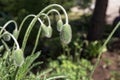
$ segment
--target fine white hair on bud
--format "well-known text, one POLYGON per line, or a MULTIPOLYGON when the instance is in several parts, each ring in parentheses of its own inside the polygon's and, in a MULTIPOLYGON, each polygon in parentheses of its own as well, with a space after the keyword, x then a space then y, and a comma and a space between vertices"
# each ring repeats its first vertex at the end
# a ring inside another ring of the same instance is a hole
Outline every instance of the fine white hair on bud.
POLYGON ((17 49, 15 50, 14 50, 13 54, 13 58, 16 66, 22 66, 22 65, 24 62, 24 58, 23 51, 21 49, 17 49))
POLYGON ((72 38, 72 33, 71 26, 68 24, 64 24, 62 29, 60 33, 60 38, 63 43, 66 44, 70 43, 72 38))
POLYGON ((9 34, 5 34, 4 33, 3 38, 5 41, 10 41, 11 40, 11 36, 9 34))
POLYGON ((52 36, 52 27, 50 26, 47 27, 45 24, 41 24, 42 34, 42 36, 49 38, 52 36))
POLYGON ((46 37, 49 38, 52 36, 52 27, 50 26, 47 27, 48 31, 48 35, 47 33, 46 37))
POLYGON ((60 19, 59 21, 58 19, 57 26, 57 30, 60 32, 62 29, 63 25, 63 21, 60 19))
POLYGON ((45 24, 41 24, 42 36, 46 37, 47 33, 48 35, 48 30, 46 25, 45 24))

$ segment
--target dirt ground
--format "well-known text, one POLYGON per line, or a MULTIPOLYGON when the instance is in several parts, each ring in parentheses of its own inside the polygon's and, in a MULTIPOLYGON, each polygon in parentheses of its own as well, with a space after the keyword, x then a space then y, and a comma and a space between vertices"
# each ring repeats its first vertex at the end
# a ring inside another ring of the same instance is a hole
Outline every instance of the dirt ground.
MULTIPOLYGON (((104 52, 106 53, 102 53, 104 54, 102 55, 100 63, 96 69, 94 75, 93 76, 94 80, 120 80, 120 53, 110 52, 104 52)), ((96 61, 94 58, 93 62, 96 61)))

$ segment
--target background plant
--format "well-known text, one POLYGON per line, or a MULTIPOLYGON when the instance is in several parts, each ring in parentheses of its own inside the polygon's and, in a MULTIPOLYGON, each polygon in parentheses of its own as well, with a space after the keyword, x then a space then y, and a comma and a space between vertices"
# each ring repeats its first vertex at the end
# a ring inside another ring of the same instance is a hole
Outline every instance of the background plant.
MULTIPOLYGON (((40 78, 38 78, 41 74, 34 76, 36 75, 31 74, 30 70, 35 66, 41 64, 41 62, 34 63, 32 66, 32 64, 35 59, 38 58, 41 52, 40 51, 36 52, 36 47, 37 47, 40 36, 41 35, 45 37, 46 37, 50 38, 52 35, 52 29, 50 20, 48 14, 45 14, 44 12, 51 8, 56 7, 60 8, 63 12, 66 18, 66 22, 64 24, 60 25, 58 23, 59 28, 61 28, 60 33, 60 38, 63 43, 63 44, 67 44, 71 41, 72 35, 71 27, 70 26, 68 21, 68 17, 66 12, 64 8, 61 6, 57 4, 52 4, 43 9, 38 15, 31 14, 31 15, 26 16, 20 25, 19 29, 17 29, 17 23, 15 21, 11 20, 6 23, 2 28, 1 26, 0 34, 0 38, 2 42, 1 49, 1 51, 3 50, 2 48, 6 47, 5 48, 3 56, 0 57, 1 65, 0 64, 1 72, 2 72, 0 76, 1 79, 6 80, 24 80, 22 79, 27 80, 32 78, 33 79, 37 80, 40 78), (24 55, 25 49, 27 42, 28 38, 30 35, 31 31, 33 27, 37 21, 38 20, 40 24, 40 27, 38 28, 38 32, 36 37, 35 44, 32 51, 31 50, 31 55, 26 57, 25 59, 24 55), (18 42, 17 40, 18 38, 24 23, 29 17, 33 17, 32 21, 31 22, 26 30, 25 37, 24 35, 23 41, 21 47, 20 47, 18 42), (14 23, 15 27, 15 28, 12 33, 8 32, 5 28, 11 23, 14 23), (45 25, 41 19, 40 16, 48 17, 47 18, 48 22, 48 26, 45 25), (9 47, 7 43, 4 41, 10 41, 11 37, 13 39, 14 43, 12 47, 9 47)), ((48 78, 44 77, 45 80, 49 80, 59 78, 63 78, 66 76, 55 76, 48 78)), ((60 13, 57 11, 56 9, 57 13, 60 13)), ((60 14, 59 17, 61 16, 60 14)), ((61 18, 60 19, 61 21, 61 18)))

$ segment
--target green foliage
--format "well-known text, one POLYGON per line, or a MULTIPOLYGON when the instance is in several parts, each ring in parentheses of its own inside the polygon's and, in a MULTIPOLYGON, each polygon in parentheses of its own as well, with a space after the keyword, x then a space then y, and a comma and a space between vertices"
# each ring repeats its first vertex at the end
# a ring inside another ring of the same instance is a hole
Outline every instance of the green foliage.
POLYGON ((112 71, 114 72, 111 72, 112 76, 110 80, 119 80, 120 78, 120 73, 116 71, 112 71))
MULTIPOLYGON (((24 79, 25 80, 29 80, 25 77, 27 77, 31 75, 27 75, 28 71, 30 71, 31 68, 31 65, 33 62, 40 54, 38 53, 36 57, 36 54, 31 55, 27 57, 23 65, 19 68, 14 65, 14 60, 12 58, 12 53, 13 52, 9 51, 6 53, 7 52, 5 51, 3 55, 5 55, 3 57, 0 57, 0 79, 3 80, 12 80, 10 79, 15 80, 20 80, 24 79), (16 70, 18 70, 17 73, 16 75, 16 70), (7 55, 5 58, 5 56, 7 53, 7 55), (29 58, 29 62, 28 60, 29 58)), ((38 66, 38 63, 34 63, 33 65, 36 65, 37 64, 38 66)), ((35 66, 32 66, 32 68, 33 67, 35 66)))
POLYGON ((53 68, 53 70, 51 74, 52 75, 56 75, 60 74, 58 75, 65 74, 63 75, 67 76, 65 80, 88 80, 89 72, 91 71, 92 67, 92 66, 89 61, 85 60, 86 59, 82 59, 81 58, 80 63, 74 62, 68 59, 67 56, 63 55, 62 55, 58 57, 58 60, 52 61, 49 63, 49 67, 52 68, 53 68))
POLYGON ((86 55, 86 57, 90 58, 93 57, 97 57, 98 56, 100 52, 102 52, 102 50, 100 50, 100 49, 102 45, 100 42, 101 41, 94 41, 92 42, 87 42, 86 45, 86 49, 84 50, 86 55))
MULTIPOLYGON (((0 37, 1 43, 0 50, 2 54, 2 56, 0 56, 0 79, 3 80, 41 80, 49 80, 61 78, 63 78, 66 76, 55 76, 47 77, 46 74, 50 73, 45 72, 44 75, 38 72, 37 76, 36 74, 35 76, 30 70, 34 67, 40 64, 41 64, 41 62, 33 63, 39 56, 41 52, 39 51, 36 53, 35 54, 36 50, 40 36, 41 33, 44 34, 44 37, 49 37, 49 39, 52 35, 52 29, 50 21, 50 19, 49 19, 48 19, 49 25, 48 27, 44 25, 43 26, 43 21, 39 17, 43 14, 47 15, 48 17, 49 18, 50 17, 46 14, 45 13, 47 10, 52 8, 53 7, 57 7, 61 9, 64 13, 66 16, 66 22, 65 24, 69 25, 69 26, 66 26, 69 28, 69 30, 63 32, 65 33, 67 33, 67 35, 72 35, 70 26, 68 20, 67 14, 65 10, 61 5, 55 4, 51 4, 45 8, 37 15, 29 15, 26 17, 25 17, 20 26, 18 30, 18 28, 17 23, 13 20, 8 21, 3 27, 0 27, 0 37), (27 44, 27 41, 30 35, 32 29, 37 21, 38 20, 41 26, 39 26, 39 27, 35 41, 35 44, 31 52, 30 52, 31 54, 25 58, 24 56, 25 52, 25 48, 27 44), (26 30, 25 35, 23 39, 22 45, 21 48, 17 40, 18 39, 21 32, 20 32, 22 28, 24 23, 29 17, 34 17, 26 30), (15 28, 11 33, 5 29, 7 28, 10 23, 13 23, 15 27, 15 28), (12 38, 14 42, 12 46, 10 47, 11 46, 4 41, 10 41, 12 38), (45 77, 42 76, 44 76, 45 74, 45 77)), ((60 38, 65 38, 66 40, 65 44, 68 44, 71 40, 71 36, 65 36, 68 38, 62 37, 60 38)), ((67 27, 65 26, 62 27, 66 27, 65 28, 67 27)), ((60 33, 64 33, 62 32, 60 32, 60 33)))

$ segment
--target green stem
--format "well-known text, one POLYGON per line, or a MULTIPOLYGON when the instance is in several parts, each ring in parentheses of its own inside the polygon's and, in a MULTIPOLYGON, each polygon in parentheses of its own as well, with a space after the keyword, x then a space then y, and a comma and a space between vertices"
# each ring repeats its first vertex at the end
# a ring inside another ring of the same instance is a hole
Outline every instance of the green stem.
POLYGON ((19 69, 19 67, 17 67, 13 77, 13 80, 16 80, 16 75, 19 69))
POLYGON ((41 27, 40 27, 37 35, 36 42, 35 40, 35 45, 32 51, 32 53, 33 55, 37 47, 40 36, 41 31, 41 27))
MULTIPOLYGON (((103 45, 100 49, 100 50, 104 48, 107 44, 113 35, 120 25, 120 22, 119 22, 112 31, 106 40, 103 45)), ((93 73, 94 75, 95 70, 97 67, 100 61, 101 55, 102 57, 103 52, 100 52, 98 56, 97 61, 94 67, 93 68, 92 73, 91 71, 90 78, 88 79, 92 79, 93 73)))
POLYGON ((17 29, 17 23, 13 20, 11 20, 7 22, 3 27, 0 32, 0 36, 3 31, 4 29, 5 31, 5 29, 10 23, 14 23, 16 31, 17 29))
MULTIPOLYGON (((20 26, 19 33, 20 33, 22 27, 24 22, 25 22, 27 18, 32 17, 36 18, 35 17, 37 16, 32 14, 30 15, 29 15, 25 18, 24 19, 20 26)), ((38 42, 39 37, 37 36, 34 48, 32 52, 32 54, 35 50, 38 42)), ((43 23, 39 17, 38 20, 42 25, 43 23)), ((39 30, 38 35, 40 35, 41 30, 39 30)), ((26 30, 29 31, 29 28, 26 30)), ((30 34, 26 35, 29 36, 29 35, 30 34)), ((25 48, 21 49, 24 50, 24 49, 25 48)), ((18 34, 18 36, 19 36, 19 35, 18 34)), ((26 44, 25 43, 25 45, 26 45, 26 44)))
POLYGON ((48 11, 47 14, 48 15, 52 12, 56 12, 58 14, 60 21, 62 18, 58 10, 54 9, 52 9, 48 11))
POLYGON ((51 26, 51 22, 49 16, 47 14, 43 13, 40 15, 43 16, 47 17, 48 22, 48 26, 51 26))
POLYGON ((63 79, 67 77, 65 76, 54 76, 56 77, 51 77, 45 80, 53 80, 61 78, 63 78, 63 79))
POLYGON ((52 7, 58 7, 62 9, 65 15, 66 19, 66 23, 68 23, 68 17, 66 12, 64 8, 60 5, 56 4, 51 4, 53 5, 50 5, 46 7, 33 19, 29 25, 24 37, 22 45, 22 50, 24 51, 26 44, 27 41, 30 33, 37 20, 40 16, 40 15, 46 11, 48 9, 52 7))
POLYGON ((12 34, 6 31, 5 33, 0 36, 1 37, 2 37, 6 34, 10 35, 14 41, 16 45, 16 48, 19 49, 19 47, 20 49, 19 44, 15 38, 12 34))
MULTIPOLYGON (((32 17, 36 17, 36 15, 32 14, 29 15, 25 17, 20 25, 18 34, 17 39, 19 35, 19 33, 20 33, 23 26, 23 25, 28 18, 32 17)), ((40 23, 43 23, 41 22, 43 21, 39 20, 40 23)))

